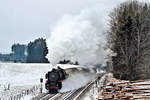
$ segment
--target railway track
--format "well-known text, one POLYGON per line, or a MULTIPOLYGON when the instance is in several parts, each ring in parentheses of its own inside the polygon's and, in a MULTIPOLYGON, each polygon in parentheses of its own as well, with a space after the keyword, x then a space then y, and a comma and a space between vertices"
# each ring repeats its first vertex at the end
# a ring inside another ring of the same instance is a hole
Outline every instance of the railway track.
POLYGON ((48 98, 45 97, 48 97, 49 94, 48 94, 40 99, 38 100, 73 100, 73 98, 75 98, 78 94, 79 93, 85 88, 84 87, 71 91, 64 93, 59 93, 55 95, 48 98))
POLYGON ((56 99, 53 100, 81 100, 82 96, 86 93, 88 89, 90 89, 97 80, 97 78, 85 86, 81 88, 74 90, 66 94, 64 94, 66 95, 60 98, 56 99))
POLYGON ((56 95, 54 94, 43 93, 43 94, 38 95, 38 96, 31 99, 32 100, 47 100, 52 97, 56 95))
POLYGON ((32 100, 80 100, 83 95, 85 94, 88 89, 92 87, 92 86, 96 81, 98 79, 95 79, 95 80, 91 82, 85 86, 75 90, 64 93, 51 94, 45 93, 42 94, 37 97, 33 98, 32 100))
POLYGON ((61 98, 57 99, 60 100, 73 100, 77 95, 79 93, 83 90, 84 87, 77 89, 70 92, 66 95, 61 98))
POLYGON ((49 98, 51 98, 57 94, 48 94, 43 97, 38 100, 49 100, 49 98))
POLYGON ((81 97, 86 93, 88 89, 92 87, 92 86, 95 82, 97 79, 95 79, 95 80, 91 82, 87 85, 81 88, 68 92, 63 94, 59 97, 56 99, 57 98, 53 99, 49 99, 52 100, 81 100, 81 97))

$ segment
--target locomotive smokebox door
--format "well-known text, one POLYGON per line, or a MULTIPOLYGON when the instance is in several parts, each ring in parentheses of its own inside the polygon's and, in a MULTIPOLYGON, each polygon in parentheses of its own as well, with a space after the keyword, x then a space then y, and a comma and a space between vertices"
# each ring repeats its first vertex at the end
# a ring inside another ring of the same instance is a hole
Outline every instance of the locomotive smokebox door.
POLYGON ((43 78, 40 78, 40 83, 43 83, 43 78))

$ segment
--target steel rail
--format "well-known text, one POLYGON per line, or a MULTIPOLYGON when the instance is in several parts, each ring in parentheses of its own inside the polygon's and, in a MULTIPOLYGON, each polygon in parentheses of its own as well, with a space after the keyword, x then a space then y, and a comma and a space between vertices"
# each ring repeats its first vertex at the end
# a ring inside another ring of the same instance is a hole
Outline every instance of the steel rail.
POLYGON ((56 95, 57 94, 48 94, 39 99, 40 100, 47 100, 52 97, 56 95))
POLYGON ((91 82, 80 91, 73 100, 80 100, 80 99, 85 93, 88 89, 92 87, 94 83, 99 79, 97 77, 95 80, 91 82))
POLYGON ((32 98, 31 100, 38 100, 43 97, 47 95, 49 93, 41 93, 43 94, 39 94, 38 96, 32 98))
MULTIPOLYGON (((63 94, 63 96, 62 97, 57 99, 58 100, 78 100, 85 94, 86 90, 90 89, 88 88, 92 88, 90 87, 97 81, 97 77, 95 80, 91 82, 86 86, 80 88, 67 93, 68 94, 63 94)), ((54 98, 53 100, 55 100, 54 98)))
POLYGON ((99 79, 97 78, 85 86, 75 90, 68 92, 64 93, 50 94, 47 93, 43 94, 42 95, 37 97, 31 100, 80 100, 83 95, 85 94, 88 89, 92 87, 94 83, 99 79))
POLYGON ((62 96, 64 94, 57 93, 59 94, 57 94, 47 100, 55 100, 62 96))

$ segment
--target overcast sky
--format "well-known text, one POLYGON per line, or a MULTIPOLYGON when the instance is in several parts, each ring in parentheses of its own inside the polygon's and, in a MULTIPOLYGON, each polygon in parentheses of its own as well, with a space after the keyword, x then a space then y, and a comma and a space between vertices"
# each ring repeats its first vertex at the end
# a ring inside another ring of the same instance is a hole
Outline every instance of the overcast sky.
POLYGON ((56 22, 59 19, 64 15, 67 14, 78 14, 82 9, 86 9, 98 5, 102 7, 102 8, 111 9, 117 5, 119 3, 123 1, 124 0, 0 0, 0 52, 5 53, 7 53, 11 51, 11 45, 15 43, 19 43, 26 44, 29 42, 34 40, 40 37, 48 38, 50 35, 50 27, 52 27, 56 22))

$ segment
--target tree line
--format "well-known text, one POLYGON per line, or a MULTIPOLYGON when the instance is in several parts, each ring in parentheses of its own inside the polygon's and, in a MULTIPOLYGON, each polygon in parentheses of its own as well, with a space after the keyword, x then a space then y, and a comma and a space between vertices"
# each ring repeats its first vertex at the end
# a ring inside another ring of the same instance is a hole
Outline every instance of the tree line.
MULTIPOLYGON (((21 44, 17 43, 18 44, 13 44, 11 48, 12 53, 8 54, 0 54, 0 61, 9 62, 9 61, 12 62, 30 63, 50 63, 48 59, 46 57, 48 53, 48 49, 46 41, 46 39, 40 38, 38 38, 31 42, 26 45, 25 44, 21 44)), ((63 61, 59 61, 58 64, 71 64, 78 65, 80 64, 76 61, 77 62, 73 62, 70 60, 66 60, 64 59, 63 61)))
POLYGON ((108 47, 117 55, 112 57, 112 63, 113 69, 112 71, 115 77, 121 79, 138 80, 136 79, 150 78, 147 76, 150 76, 150 72, 146 72, 149 71, 150 71, 150 65, 149 61, 150 57, 150 12, 150 4, 136 1, 132 0, 134 1, 128 1, 121 4, 111 12, 109 24, 110 28, 108 32, 108 47))
POLYGON ((12 53, 8 54, 0 54, 0 61, 4 61, 9 62, 7 61, 15 62, 30 63, 49 63, 48 58, 47 60, 46 56, 48 53, 48 48, 46 42, 46 40, 42 38, 39 38, 35 40, 34 41, 27 44, 28 45, 21 44, 17 43, 19 44, 13 44, 11 48, 12 53))

